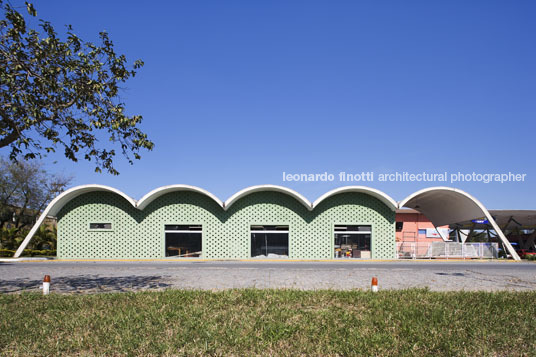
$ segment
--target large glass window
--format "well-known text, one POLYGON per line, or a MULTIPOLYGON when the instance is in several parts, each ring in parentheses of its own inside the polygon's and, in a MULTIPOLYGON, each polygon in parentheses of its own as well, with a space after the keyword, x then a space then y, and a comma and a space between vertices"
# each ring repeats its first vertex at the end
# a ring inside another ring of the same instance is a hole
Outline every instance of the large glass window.
POLYGON ((372 233, 370 225, 335 225, 334 230, 334 258, 371 258, 371 235, 372 233))
POLYGON ((284 225, 255 225, 251 227, 251 257, 288 257, 289 237, 289 227, 284 225))
POLYGON ((202 225, 165 225, 165 242, 166 256, 189 257, 200 257, 202 254, 202 225))

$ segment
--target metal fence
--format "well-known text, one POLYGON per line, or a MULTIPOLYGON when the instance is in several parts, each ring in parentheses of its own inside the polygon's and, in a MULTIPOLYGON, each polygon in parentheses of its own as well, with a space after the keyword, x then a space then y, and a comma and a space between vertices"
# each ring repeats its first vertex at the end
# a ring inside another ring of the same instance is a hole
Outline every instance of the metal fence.
POLYGON ((434 258, 444 258, 442 259, 457 258, 467 259, 476 258, 484 258, 488 259, 493 258, 498 258, 498 243, 467 243, 445 242, 397 242, 397 249, 398 257, 403 259, 434 258))

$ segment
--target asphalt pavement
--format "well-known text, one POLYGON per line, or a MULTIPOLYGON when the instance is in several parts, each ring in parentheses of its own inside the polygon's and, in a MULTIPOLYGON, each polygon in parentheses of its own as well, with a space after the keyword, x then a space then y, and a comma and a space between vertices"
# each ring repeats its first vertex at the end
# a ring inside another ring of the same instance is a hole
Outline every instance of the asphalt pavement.
POLYGON ((324 289, 346 290, 351 289, 368 289, 373 276, 378 277, 380 289, 428 288, 437 291, 460 290, 536 290, 536 263, 503 261, 431 261, 427 260, 407 261, 267 261, 180 261, 176 260, 156 261, 50 261, 0 262, 0 293, 17 293, 27 291, 39 291, 43 276, 48 273, 52 278, 51 291, 62 293, 89 293, 123 291, 158 290, 173 288, 215 290, 235 288, 289 288, 309 290, 324 289))

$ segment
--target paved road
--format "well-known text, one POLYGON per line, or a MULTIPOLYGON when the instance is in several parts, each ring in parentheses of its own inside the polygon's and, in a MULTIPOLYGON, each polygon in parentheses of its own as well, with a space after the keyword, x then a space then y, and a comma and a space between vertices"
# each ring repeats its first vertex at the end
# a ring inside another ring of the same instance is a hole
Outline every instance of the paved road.
POLYGON ((435 291, 454 290, 536 290, 536 263, 491 262, 485 261, 461 262, 417 261, 376 262, 268 262, 234 261, 169 261, 147 262, 75 262, 55 261, 33 262, 0 263, 0 292, 38 291, 44 274, 52 275, 52 291, 71 293, 85 293, 142 290, 157 290, 169 288, 205 289, 213 290, 250 287, 265 288, 332 289, 369 289, 371 276, 378 276, 380 289, 400 289, 412 287, 427 287, 435 291))

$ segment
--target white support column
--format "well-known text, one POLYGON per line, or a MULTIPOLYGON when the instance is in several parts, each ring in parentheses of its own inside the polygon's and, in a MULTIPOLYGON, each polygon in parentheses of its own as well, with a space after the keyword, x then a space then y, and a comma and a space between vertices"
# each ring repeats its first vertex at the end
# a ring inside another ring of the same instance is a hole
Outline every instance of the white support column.
POLYGON ((490 214, 486 211, 485 210, 486 216, 486 217, 501 240, 503 244, 508 251, 511 255, 514 260, 519 261, 521 260, 519 256, 510 243, 506 237, 503 232, 490 214))
POLYGON ((33 236, 39 228, 45 219, 47 215, 45 210, 41 215, 38 220, 34 225, 21 244, 17 250, 14 256, 14 258, 19 258, 22 253, 30 241, 33 236))
POLYGON ((448 236, 445 237, 438 227, 434 225, 434 227, 436 231, 443 240, 444 242, 448 241, 450 237, 448 236))

